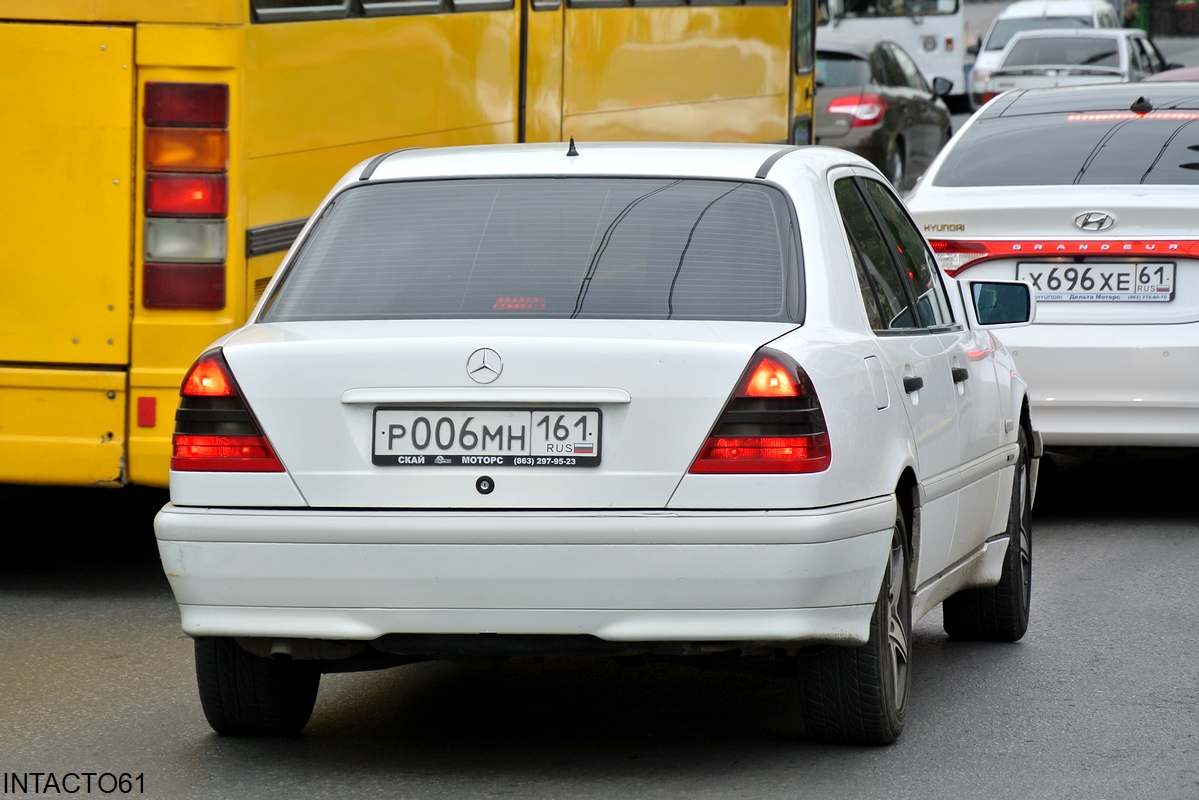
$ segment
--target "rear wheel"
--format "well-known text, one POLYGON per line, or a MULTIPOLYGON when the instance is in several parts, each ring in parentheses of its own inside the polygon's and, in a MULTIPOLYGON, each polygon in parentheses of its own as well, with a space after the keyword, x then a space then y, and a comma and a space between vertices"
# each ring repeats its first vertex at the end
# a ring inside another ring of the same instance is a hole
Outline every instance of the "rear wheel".
POLYGON ((963 590, 943 602, 943 627, 950 636, 963 639, 1016 642, 1024 635, 1028 626, 1031 597, 1031 508, 1030 461, 1027 437, 1022 427, 1019 436, 1020 453, 1013 485, 1008 527, 1009 543, 999 584, 993 587, 963 590))
POLYGON ((202 638, 195 640, 195 659, 199 693, 204 713, 211 727, 220 734, 233 735, 283 736, 297 734, 308 721, 314 706, 321 674, 313 665, 303 662, 271 660, 255 656, 244 650, 231 638, 202 638))
POLYGON ((909 587, 905 526, 901 517, 896 519, 888 562, 871 621, 868 643, 859 647, 829 647, 817 653, 801 656, 798 663, 804 727, 810 737, 826 741, 859 744, 889 744, 895 741, 903 730, 910 682, 911 622, 911 595, 909 587))

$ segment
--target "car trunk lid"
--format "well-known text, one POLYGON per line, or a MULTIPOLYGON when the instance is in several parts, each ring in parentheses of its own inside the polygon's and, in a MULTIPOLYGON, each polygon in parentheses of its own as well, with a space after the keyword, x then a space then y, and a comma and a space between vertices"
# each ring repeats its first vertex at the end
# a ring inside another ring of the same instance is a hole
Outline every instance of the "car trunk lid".
POLYGON ((747 322, 574 320, 427 320, 419 321, 343 321, 258 324, 237 333, 224 346, 224 354, 254 414, 309 504, 316 507, 420 508, 665 508, 756 349, 797 326, 789 323, 747 322), (493 456, 517 451, 473 449, 469 453, 493 458, 460 463, 464 419, 473 416, 469 431, 483 435, 483 421, 535 428, 546 410, 553 413, 548 425, 571 428, 566 445, 592 444, 599 463, 594 466, 496 464, 493 456), (419 411, 429 422, 424 438, 423 463, 379 464, 390 425, 401 425, 409 435, 419 411), (471 378, 472 356, 484 348, 497 355, 485 368, 500 375, 485 385, 471 378), (577 423, 587 410, 595 413, 601 432, 584 436, 577 423), (438 467, 436 459, 445 452, 453 463, 438 467))
POLYGON ((1193 219, 1199 210, 1199 199, 1190 186, 1054 186, 1051 191, 1030 192, 1029 187, 979 187, 943 189, 934 185, 923 188, 913 200, 912 210, 925 235, 933 241, 965 241, 982 243, 993 257, 968 266, 957 277, 965 279, 1015 279, 1020 264, 1041 264, 1043 279, 1055 265, 1059 269, 1055 277, 1063 280, 1066 269, 1075 268, 1079 279, 1088 266, 1100 289, 1104 273, 1116 265, 1173 264, 1173 295, 1162 301, 1041 301, 1037 310, 1037 323, 1086 324, 1161 324, 1199 321, 1199 238, 1194 235, 1193 219), (1091 231, 1075 221, 1090 214, 1091 231))

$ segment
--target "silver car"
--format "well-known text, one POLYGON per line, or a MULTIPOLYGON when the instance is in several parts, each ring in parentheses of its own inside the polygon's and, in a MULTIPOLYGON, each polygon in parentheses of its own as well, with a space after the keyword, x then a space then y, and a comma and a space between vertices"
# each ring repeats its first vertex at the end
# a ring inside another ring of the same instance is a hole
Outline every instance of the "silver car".
POLYGON ((1165 60, 1147 35, 1139 29, 1050 29, 1024 31, 1015 35, 1005 48, 999 67, 995 69, 984 83, 982 101, 986 102, 1003 92, 1015 89, 1027 89, 1102 83, 1137 82, 1168 68, 1165 60))

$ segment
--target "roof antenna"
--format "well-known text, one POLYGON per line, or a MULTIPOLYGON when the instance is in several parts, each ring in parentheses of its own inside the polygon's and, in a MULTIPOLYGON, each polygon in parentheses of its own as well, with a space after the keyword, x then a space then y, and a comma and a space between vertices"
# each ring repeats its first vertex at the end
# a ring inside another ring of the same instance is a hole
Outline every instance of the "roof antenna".
POLYGON ((1153 111, 1153 106, 1150 100, 1143 96, 1140 96, 1130 107, 1130 111, 1139 114, 1146 114, 1153 111))
POLYGON ((575 143, 573 136, 571 136, 569 140, 569 145, 567 155, 566 153, 567 157, 577 157, 579 153, 576 148, 575 143))

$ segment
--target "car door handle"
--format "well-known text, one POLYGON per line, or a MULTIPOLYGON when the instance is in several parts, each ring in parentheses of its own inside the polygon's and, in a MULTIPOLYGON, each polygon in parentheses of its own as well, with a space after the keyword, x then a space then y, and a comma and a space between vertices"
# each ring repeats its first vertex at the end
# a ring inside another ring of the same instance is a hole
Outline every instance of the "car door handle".
POLYGON ((955 367, 951 369, 951 371, 954 384, 962 383, 969 379, 969 371, 965 368, 955 367))
POLYGON ((924 384, 923 378, 919 377, 905 377, 903 380, 903 384, 905 392, 910 394, 923 388, 924 384))

